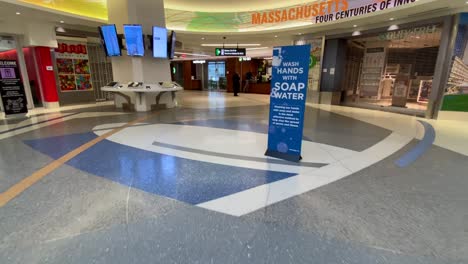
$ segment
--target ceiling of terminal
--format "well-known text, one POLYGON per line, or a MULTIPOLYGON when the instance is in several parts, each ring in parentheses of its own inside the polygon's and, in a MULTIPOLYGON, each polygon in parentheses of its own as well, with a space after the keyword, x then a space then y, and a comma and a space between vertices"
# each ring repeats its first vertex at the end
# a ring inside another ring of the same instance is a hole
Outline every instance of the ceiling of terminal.
POLYGON ((263 10, 281 8, 313 2, 313 0, 237 0, 235 1, 225 0, 165 0, 165 7, 170 9, 179 10, 189 11, 208 12, 224 12, 228 13, 235 12, 242 12, 263 10))
MULTIPOLYGON (((230 0, 165 0, 166 26, 170 29, 182 32, 215 33, 255 33, 267 31, 276 32, 296 29, 311 28, 342 21, 335 18, 331 21, 318 21, 317 17, 325 18, 330 15, 335 15, 340 12, 359 9, 373 4, 379 6, 384 0, 330 0, 326 1, 318 0, 238 0, 234 2, 230 0)), ((55 0, 0 0, 0 2, 16 3, 30 7, 37 7, 90 20, 105 22, 107 18, 107 0, 75 0, 71 1, 55 0)), ((394 9, 398 9, 402 16, 434 10, 454 8, 465 5, 466 0, 417 0, 395 7, 396 0, 390 0, 391 5, 386 8, 365 12, 361 17, 375 17, 386 14, 394 9)), ((345 20, 352 21, 357 17, 352 17, 345 20)), ((408 1, 398 1, 404 3, 408 1)))
MULTIPOLYGON (((286 45, 306 34, 325 35, 351 34, 352 31, 364 31, 370 28, 384 28, 394 24, 401 24, 430 19, 458 12, 468 12, 468 5, 465 0, 420 0, 415 3, 400 7, 396 13, 392 10, 383 10, 376 13, 346 19, 346 24, 342 20, 316 24, 309 23, 300 27, 256 30, 252 31, 231 32, 227 30, 221 30, 217 32, 199 32, 200 30, 187 31, 186 28, 181 29, 167 25, 169 29, 174 29, 178 32, 177 39, 183 43, 183 48, 180 52, 196 54, 213 54, 213 47, 206 47, 202 44, 220 44, 224 43, 233 44, 257 44, 249 47, 249 54, 271 54, 271 46, 286 45), (224 41, 224 36, 228 38, 224 41)), ((91 19, 68 13, 47 8, 38 9, 36 5, 24 4, 18 5, 19 1, 39 2, 39 0, 0 0, 0 34, 2 26, 2 21, 18 21, 18 23, 33 23, 40 20, 55 24, 71 31, 76 30, 87 31, 96 33, 96 27, 108 21, 91 19), (14 13, 21 12, 20 16, 14 13)), ((312 2, 308 0, 287 1, 279 0, 267 1, 263 0, 239 0, 239 6, 246 2, 252 3, 251 8, 257 4, 268 2, 268 8, 275 8, 285 3, 289 5, 301 2, 312 2)), ((166 0, 166 7, 173 7, 169 3, 184 5, 190 3, 215 2, 215 0, 166 0)), ((73 1, 60 1, 60 3, 75 3, 81 1, 88 1, 98 5, 102 0, 77 0, 73 1)), ((213 21, 207 20, 196 25, 202 30, 213 21)), ((233 2, 217 0, 220 7, 233 2)), ((380 0, 347 0, 351 1, 375 1, 380 2, 380 0)), ((40 2, 47 4, 57 1, 49 0, 40 2)), ((166 13, 170 22, 170 13, 166 13)), ((202 9, 203 5, 198 6, 202 9)))

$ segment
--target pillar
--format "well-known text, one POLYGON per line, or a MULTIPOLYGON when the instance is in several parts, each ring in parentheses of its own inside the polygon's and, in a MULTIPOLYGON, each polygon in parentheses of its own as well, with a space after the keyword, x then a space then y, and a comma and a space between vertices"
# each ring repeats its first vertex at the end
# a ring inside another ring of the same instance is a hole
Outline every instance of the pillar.
POLYGON ((17 57, 18 58, 18 62, 20 69, 20 73, 21 71, 23 85, 25 92, 27 103, 27 107, 29 110, 34 108, 34 103, 30 86, 27 68, 26 66, 25 59, 23 51, 23 39, 19 36, 15 36, 17 57))
POLYGON ((41 91, 43 99, 43 106, 48 109, 51 108, 59 108, 59 100, 58 96, 56 80, 53 68, 53 64, 50 47, 34 47, 34 53, 36 60, 39 79, 41 91))
POLYGON ((429 100, 428 106, 425 117, 431 119, 437 119, 441 108, 445 91, 450 74, 452 60, 453 58, 453 52, 456 40, 458 20, 456 16, 447 16, 444 20, 438 57, 436 63, 435 74, 433 78, 433 85, 429 100))
POLYGON ((192 88, 192 61, 184 61, 183 63, 183 67, 184 89, 187 90, 191 90, 192 88))
MULTIPOLYGON (((144 0, 107 0, 108 7, 109 23, 116 25, 119 34, 123 34, 123 24, 142 24, 144 35, 152 35, 152 26, 166 27, 165 21, 164 0, 154 0, 150 1, 144 0)), ((121 83, 127 83, 131 81, 147 83, 154 83, 171 81, 170 64, 169 59, 153 59, 151 50, 145 50, 145 57, 131 57, 126 55, 124 50, 121 57, 112 57, 113 75, 114 80, 121 83)), ((145 98, 145 100, 138 100, 145 105, 135 105, 138 111, 149 111, 153 100, 149 98, 145 98)), ((145 38, 145 43, 149 40, 145 38)), ((138 99, 133 96, 133 100, 138 99)), ((116 106, 120 103, 116 101, 116 106)))
MULTIPOLYGON (((22 47, 31 47, 35 60, 40 90, 42 95, 43 103, 44 108, 48 109, 53 108, 59 108, 59 100, 56 79, 53 67, 54 64, 52 59, 51 48, 57 48, 57 41, 55 29, 55 25, 52 23, 45 23, 36 21, 33 23, 29 23, 25 26, 22 47)), ((28 80, 25 84, 25 88, 29 103, 33 106, 33 102, 32 95, 28 80)), ((21 58, 25 59, 22 54, 23 50, 21 48, 21 58)), ((23 67, 26 71, 26 66, 23 67)), ((20 59, 20 66, 22 63, 20 59)))
POLYGON ((325 104, 332 104, 336 105, 340 104, 343 79, 345 75, 346 49, 346 40, 342 39, 332 39, 326 41, 324 57, 323 64, 323 69, 327 69, 322 74, 320 89, 320 103, 325 104))
MULTIPOLYGON (((150 1, 144 0, 108 0, 109 23, 116 24, 118 33, 123 34, 123 24, 141 24, 145 35, 151 35, 153 26, 165 27, 165 21, 164 4, 163 0, 154 0, 150 1)), ((113 57, 112 62, 114 73, 114 79, 123 82, 135 81, 148 83, 152 83, 171 80, 170 69, 170 62, 166 59, 157 59, 153 58, 150 50, 145 50, 145 57, 132 57, 126 56, 125 51, 122 57, 113 57)))
POLYGON ((233 90, 233 85, 232 81, 233 77, 236 72, 240 75, 241 75, 240 68, 240 63, 238 58, 227 58, 226 61, 226 72, 227 84, 226 91, 230 93, 231 93, 235 90, 233 90))

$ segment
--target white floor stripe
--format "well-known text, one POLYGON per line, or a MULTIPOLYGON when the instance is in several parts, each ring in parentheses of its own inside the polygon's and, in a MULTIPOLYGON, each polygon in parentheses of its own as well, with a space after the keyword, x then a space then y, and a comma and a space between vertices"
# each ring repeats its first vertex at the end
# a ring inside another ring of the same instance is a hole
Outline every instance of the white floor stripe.
MULTIPOLYGON (((264 153, 268 135, 259 133, 206 127, 163 124, 154 124, 154 125, 130 127, 108 138, 108 140, 121 144, 153 152, 194 160, 232 166, 254 169, 293 173, 304 173, 317 170, 319 168, 304 167, 300 167, 292 165, 274 164, 262 161, 248 160, 243 160, 222 156, 217 156, 160 146, 154 146, 152 143, 156 141, 171 145, 212 152, 229 155, 237 155, 245 157, 260 158, 265 158, 264 153)), ((303 146, 304 162, 331 164, 345 157, 354 156, 357 152, 350 150, 333 146, 304 141, 303 146)), ((96 134, 101 135, 107 132, 107 130, 98 130, 108 127, 112 127, 116 124, 107 124, 93 128, 96 134)))
MULTIPOLYGON (((284 180, 260 186, 234 194, 197 205, 203 208, 235 216, 241 216, 270 205, 315 189, 349 176, 382 160, 393 154, 411 142, 418 132, 419 128, 413 130, 413 135, 394 133, 375 145, 361 152, 356 152, 332 146, 310 142, 304 142, 304 153, 311 153, 307 156, 307 162, 322 162, 327 161, 330 165, 320 168, 299 167, 226 158, 207 155, 163 147, 153 146, 152 142, 156 140, 168 144, 204 150, 230 154, 243 154, 247 156, 261 156, 266 143, 266 135, 251 132, 227 130, 214 128, 159 124, 128 128, 110 137, 110 141, 158 153, 190 159, 226 165, 265 170, 298 173, 298 175, 284 180)), ((105 133, 106 129, 94 132, 99 135, 105 133)), ((104 125, 95 128, 113 127, 111 125, 104 125)))
POLYGON ((371 110, 366 109, 331 105, 320 105, 307 103, 308 106, 345 116, 381 127, 401 134, 410 136, 414 134, 414 130, 417 129, 416 138, 421 139, 424 135, 424 129, 419 126, 418 120, 422 120, 431 124, 436 131, 436 138, 434 144, 440 147, 445 148, 463 155, 468 156, 468 124, 468 113, 448 112, 441 110, 439 120, 430 120, 407 115, 398 114, 387 112, 371 110), (446 120, 455 114, 451 120, 446 120))
POLYGON ((391 155, 411 142, 414 138, 393 133, 385 139, 372 147, 364 151, 340 161, 309 173, 305 173, 280 181, 260 186, 241 192, 214 200, 197 205, 198 206, 207 209, 235 216, 241 216, 252 212, 273 204, 318 188, 344 178, 350 175, 374 164, 391 155))
MULTIPOLYGON (((115 105, 113 101, 105 101, 103 102, 98 102, 85 104, 66 106, 62 106, 58 108, 48 109, 41 107, 36 108, 28 110, 28 112, 27 116, 32 116, 36 115, 53 113, 56 114, 61 115, 61 113, 59 112, 68 111, 90 108, 99 107, 103 107, 115 105)), ((0 120, 6 119, 3 112, 0 112, 0 120)), ((75 111, 78 112, 80 111, 75 111)))
MULTIPOLYGON (((123 115, 127 113, 113 112, 88 112, 86 113, 82 113, 50 121, 16 130, 11 132, 0 135, 0 140, 4 139, 25 133, 41 128, 68 121, 73 119, 82 118, 103 117, 108 116, 123 115)), ((43 116, 36 118, 27 120, 15 125, 10 127, 11 130, 16 127, 20 127, 26 125, 35 123, 50 119, 56 118, 63 115, 63 114, 52 115, 43 116)), ((73 113, 68 113, 64 115, 72 114, 73 113)))
POLYGON ((0 132, 8 131, 9 130, 28 125, 56 118, 57 118, 64 115, 60 113, 53 113, 51 114, 44 115, 38 116, 33 116, 15 124, 7 124, 0 126, 0 132))

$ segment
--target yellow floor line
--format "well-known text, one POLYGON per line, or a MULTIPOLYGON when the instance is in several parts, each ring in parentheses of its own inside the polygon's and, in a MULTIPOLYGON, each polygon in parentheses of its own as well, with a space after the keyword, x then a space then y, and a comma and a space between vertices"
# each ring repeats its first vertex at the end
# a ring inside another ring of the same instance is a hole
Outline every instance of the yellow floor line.
MULTIPOLYGON (((0 208, 2 207, 39 181, 46 176, 61 166, 81 153, 85 151, 98 143, 103 140, 121 131, 126 128, 130 127, 138 123, 140 123, 157 114, 152 114, 147 116, 146 116, 128 123, 125 125, 114 129, 88 142, 73 150, 56 160, 55 160, 32 174, 11 187, 6 191, 0 194, 0 208)), ((187 119, 176 121, 179 122, 184 122, 197 121, 201 119, 187 119)), ((222 118, 249 116, 247 115, 227 115, 222 118)), ((220 117, 215 117, 211 119, 217 119, 220 117)))
POLYGON ((115 134, 121 131, 126 128, 142 122, 156 114, 151 114, 128 123, 125 125, 110 131, 84 144, 45 166, 19 182, 10 188, 6 191, 0 194, 0 208, 4 206, 13 199, 22 193, 43 178, 61 166, 81 153, 85 151, 98 143, 115 134))

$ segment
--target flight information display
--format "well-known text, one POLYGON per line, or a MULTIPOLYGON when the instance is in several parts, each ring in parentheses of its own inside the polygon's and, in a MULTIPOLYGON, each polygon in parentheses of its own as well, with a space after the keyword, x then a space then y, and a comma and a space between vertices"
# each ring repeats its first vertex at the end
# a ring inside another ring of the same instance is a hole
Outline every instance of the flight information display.
POLYGON ((156 58, 167 58, 168 52, 168 48, 167 50, 168 45, 167 40, 167 28, 153 27, 153 57, 156 58))
POLYGON ((144 56, 145 49, 144 47, 143 30, 141 25, 124 25, 123 27, 124 31, 125 39, 127 50, 127 55, 132 56, 144 56))
POLYGON ((99 27, 101 35, 107 56, 121 56, 121 50, 115 25, 104 25, 99 27))

